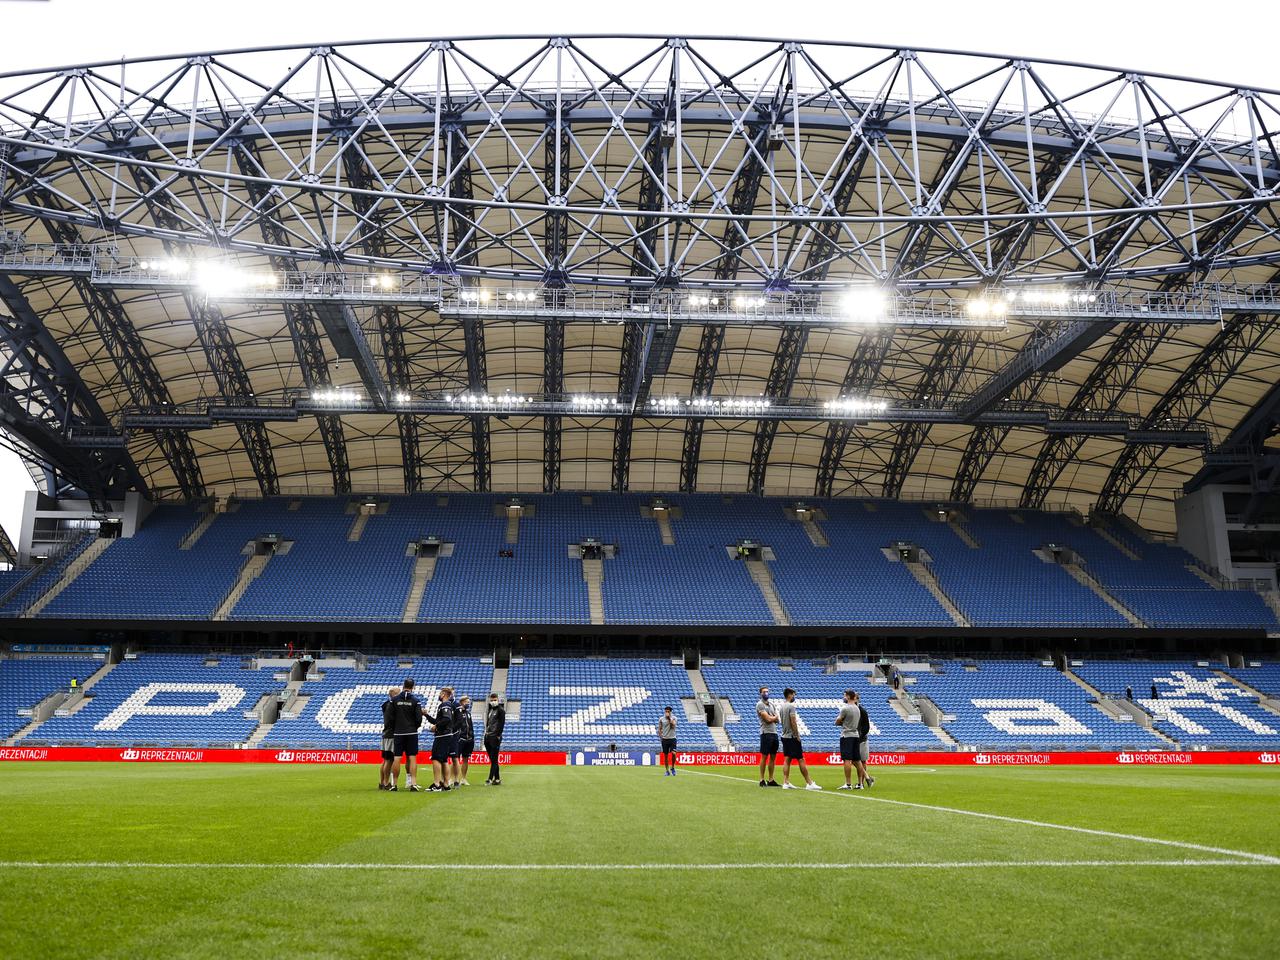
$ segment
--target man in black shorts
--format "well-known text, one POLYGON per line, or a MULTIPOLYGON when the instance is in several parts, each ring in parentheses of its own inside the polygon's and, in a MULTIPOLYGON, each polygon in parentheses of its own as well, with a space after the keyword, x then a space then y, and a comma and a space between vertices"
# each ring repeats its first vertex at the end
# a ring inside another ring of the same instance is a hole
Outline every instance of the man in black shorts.
POLYGON ((456 715, 457 727, 454 766, 454 783, 458 786, 469 786, 467 779, 469 759, 475 747, 471 698, 464 694, 459 698, 456 715))
POLYGON ((429 792, 441 792, 451 789, 451 777, 450 762, 456 748, 455 725, 455 706, 452 702, 453 689, 448 686, 440 688, 438 705, 436 716, 426 716, 434 733, 431 755, 434 778, 429 792))
MULTIPOLYGON (((398 758, 404 756, 407 774, 406 782, 409 792, 420 792, 421 790, 416 781, 417 759, 419 748, 418 732, 421 726, 424 715, 421 703, 413 693, 414 681, 409 677, 402 683, 402 692, 394 699, 394 756, 398 758)), ((392 781, 398 778, 398 759, 392 771, 392 781)))
POLYGON ((755 708, 760 722, 760 777, 759 786, 764 787, 778 787, 782 786, 774 779, 775 773, 776 757, 779 751, 779 738, 777 733, 778 715, 774 705, 769 698, 769 688, 763 685, 759 690, 760 698, 755 708), (766 767, 768 776, 766 780, 766 767))
POLYGON ((671 706, 667 706, 658 722, 657 731, 660 743, 664 776, 674 776, 676 772, 675 767, 675 761, 677 721, 673 715, 671 706))
POLYGON ((787 687, 784 691, 784 701, 779 710, 779 719, 781 727, 781 740, 784 759, 782 787, 786 789, 797 789, 789 780, 792 761, 798 762, 800 772, 806 783, 805 790, 822 790, 821 786, 814 782, 809 773, 799 732, 799 721, 795 699, 795 691, 787 687))
POLYGON ((381 757, 379 787, 379 791, 395 791, 397 788, 392 778, 392 772, 395 760, 394 718, 395 710, 394 701, 401 691, 399 687, 391 687, 388 692, 388 698, 382 705, 383 728, 381 738, 381 757))
POLYGON ((861 722, 864 712, 857 702, 857 693, 851 689, 844 692, 844 702, 841 706, 835 721, 840 730, 840 755, 843 763, 845 782, 837 789, 842 790, 863 789, 863 768, 859 769, 857 788, 852 786, 852 775, 854 766, 860 763, 860 750, 861 736, 859 732, 861 722))

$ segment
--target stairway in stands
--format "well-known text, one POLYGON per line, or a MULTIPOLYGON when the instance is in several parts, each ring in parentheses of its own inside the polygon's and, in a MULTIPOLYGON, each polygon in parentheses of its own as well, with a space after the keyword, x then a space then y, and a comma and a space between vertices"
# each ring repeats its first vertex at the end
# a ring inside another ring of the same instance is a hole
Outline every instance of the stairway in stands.
POLYGON ((605 624, 602 590, 603 574, 603 559, 584 559, 582 560, 583 576, 588 588, 588 598, 590 614, 592 624, 605 624))
POLYGON ((405 603, 401 618, 402 622, 416 622, 427 585, 434 575, 437 557, 433 556, 420 556, 415 559, 410 589, 405 603))
POLYGON ((45 607, 74 581, 91 563, 113 544, 117 540, 98 538, 92 541, 81 553, 72 560, 50 588, 24 611, 23 616, 30 617, 37 616, 45 607))
POLYGON ((264 571, 273 554, 258 554, 248 558, 242 567, 235 583, 227 595, 217 608, 211 619, 217 621, 224 621, 229 619, 230 614, 249 586, 264 571))
POLYGON ((749 559, 745 562, 752 579, 756 584, 777 625, 789 626, 792 622, 776 590, 772 575, 766 562, 762 560, 749 559))
POLYGON ((957 626, 970 627, 971 623, 943 590, 936 577, 926 564, 918 560, 906 562, 906 566, 915 578, 937 601, 941 605, 957 626))
POLYGON ((1128 621, 1130 625, 1138 628, 1147 627, 1146 623, 1112 595, 1090 574, 1079 563, 1067 563, 1062 565, 1063 569, 1076 581, 1091 591, 1128 621))
POLYGON ((666 510, 655 510, 653 516, 659 528, 662 544, 668 546, 673 546, 675 543, 674 535, 670 520, 670 512, 666 510))

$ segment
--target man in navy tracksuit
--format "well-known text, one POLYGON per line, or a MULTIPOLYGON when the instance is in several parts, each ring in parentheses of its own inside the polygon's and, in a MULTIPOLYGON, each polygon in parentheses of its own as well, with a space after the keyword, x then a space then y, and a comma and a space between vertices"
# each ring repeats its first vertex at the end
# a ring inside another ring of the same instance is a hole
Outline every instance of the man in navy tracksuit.
POLYGON ((450 759, 456 748, 456 706, 452 701, 453 689, 447 686, 441 688, 439 694, 440 701, 435 717, 427 716, 427 720, 431 724, 435 735, 431 752, 434 780, 429 790, 435 792, 451 790, 450 773, 450 759))
MULTIPOLYGON (((397 758, 403 755, 406 761, 407 787, 411 792, 421 792, 416 780, 417 758, 419 747, 418 734, 424 715, 421 703, 413 692, 414 681, 409 677, 402 685, 403 691, 391 701, 393 708, 393 756, 397 758)), ((398 759, 393 765, 391 780, 393 787, 398 775, 398 759)))
POLYGON ((505 726, 505 706, 497 693, 490 693, 486 712, 484 732, 484 746, 490 760, 490 770, 486 785, 501 785, 499 758, 502 738, 505 726))
POLYGON ((469 760, 475 746, 472 710, 472 702, 469 696, 464 694, 459 697, 455 718, 456 740, 453 775, 455 786, 469 786, 467 779, 469 760))

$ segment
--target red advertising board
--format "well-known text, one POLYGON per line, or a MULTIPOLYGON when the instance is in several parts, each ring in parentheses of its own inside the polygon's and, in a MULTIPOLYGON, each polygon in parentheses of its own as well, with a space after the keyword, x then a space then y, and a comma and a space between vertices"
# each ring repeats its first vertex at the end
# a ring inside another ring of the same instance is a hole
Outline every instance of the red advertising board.
MULTIPOLYGON (((376 764, 381 760, 380 752, 372 750, 266 749, 226 749, 174 747, 169 748, 115 747, 64 747, 12 746, 0 748, 0 761, 79 761, 207 763, 336 764, 376 764)), ((528 752, 514 751, 499 753, 499 763, 514 765, 565 765, 564 752, 528 752)), ((482 751, 471 755, 471 764, 489 764, 489 755, 482 751)))

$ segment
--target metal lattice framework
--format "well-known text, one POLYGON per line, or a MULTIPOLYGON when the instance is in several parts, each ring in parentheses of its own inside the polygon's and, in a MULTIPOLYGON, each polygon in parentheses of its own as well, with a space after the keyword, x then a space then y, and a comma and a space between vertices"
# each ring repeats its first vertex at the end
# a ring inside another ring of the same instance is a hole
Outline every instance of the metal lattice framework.
POLYGON ((1170 523, 1169 499, 1271 388, 1278 359, 1280 235, 1280 93, 1072 63, 834 43, 703 38, 565 36, 392 41, 205 53, 0 75, 0 286, 4 429, 51 490, 104 498, 129 488, 191 497, 219 489, 666 489, 1067 501, 1170 523), (882 298, 876 317, 841 311, 849 290, 882 298))

